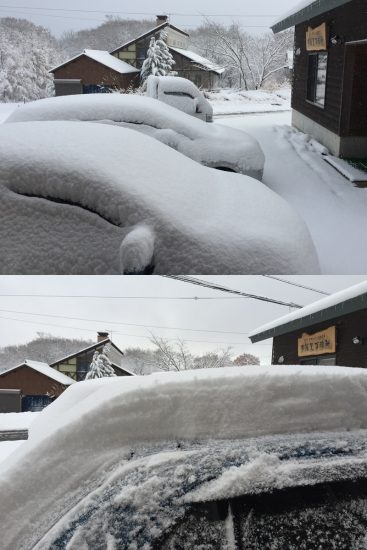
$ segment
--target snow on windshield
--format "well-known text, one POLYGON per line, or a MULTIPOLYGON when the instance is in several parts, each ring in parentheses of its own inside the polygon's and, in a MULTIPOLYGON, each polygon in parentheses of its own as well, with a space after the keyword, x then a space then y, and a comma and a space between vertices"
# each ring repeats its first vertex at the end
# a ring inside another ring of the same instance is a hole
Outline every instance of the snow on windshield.
MULTIPOLYGON (((233 483, 226 484, 226 476, 236 474, 240 489, 246 486, 273 487, 288 486, 305 479, 318 480, 316 468, 308 476, 302 468, 295 475, 294 461, 309 462, 332 458, 339 453, 342 460, 335 465, 333 475, 347 475, 347 456, 353 447, 353 430, 367 429, 367 373, 364 369, 318 366, 249 366, 162 374, 143 377, 109 378, 76 383, 66 390, 61 397, 42 412, 30 427, 30 438, 4 463, 0 481, 0 514, 6 527, 1 534, 4 550, 14 549, 14 540, 34 540, 53 526, 50 538, 75 537, 68 549, 78 549, 81 536, 105 538, 117 518, 126 517, 126 523, 119 521, 118 528, 130 532, 129 541, 139 540, 156 525, 159 532, 173 520, 173 509, 179 514, 184 512, 185 504, 179 500, 202 485, 210 496, 224 494, 233 483), (271 442, 261 447, 258 437, 272 435, 271 442), (318 432, 329 431, 329 437, 317 444, 318 432), (279 458, 289 461, 290 468, 279 465, 279 458), (206 485, 218 477, 219 486, 206 485), (286 438, 298 433, 292 444, 286 438), (159 521, 151 512, 162 512, 159 521), (18 517, 27 518, 20 526, 18 517)), ((365 463, 358 462, 358 456, 365 453, 365 436, 356 447, 355 475, 365 463)), ((38 548, 50 548, 45 543, 38 548)))
POLYGON ((127 129, 92 123, 52 121, 0 125, 1 245, 1 273, 91 273, 102 274, 123 272, 126 247, 120 245, 131 229, 143 224, 152 230, 148 239, 146 231, 139 231, 132 240, 143 239, 142 250, 154 246, 155 273, 316 273, 319 268, 314 247, 305 224, 284 200, 255 180, 242 175, 211 170, 196 163, 147 136, 127 129))

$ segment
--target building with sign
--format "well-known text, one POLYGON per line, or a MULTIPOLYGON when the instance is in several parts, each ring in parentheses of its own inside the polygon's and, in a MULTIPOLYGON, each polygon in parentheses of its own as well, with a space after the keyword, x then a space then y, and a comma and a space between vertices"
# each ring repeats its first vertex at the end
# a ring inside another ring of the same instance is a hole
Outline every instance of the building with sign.
POLYGON ((292 122, 295 127, 308 134, 327 147, 332 154, 349 159, 367 159, 367 151, 367 4, 366 0, 309 0, 303 1, 300 8, 292 11, 275 24, 271 29, 276 33, 295 26, 294 71, 292 98, 292 122))
POLYGON ((250 334, 250 338, 253 344, 273 337, 272 364, 317 364, 346 366, 367 368, 367 281, 320 300, 282 317, 257 329, 250 334))

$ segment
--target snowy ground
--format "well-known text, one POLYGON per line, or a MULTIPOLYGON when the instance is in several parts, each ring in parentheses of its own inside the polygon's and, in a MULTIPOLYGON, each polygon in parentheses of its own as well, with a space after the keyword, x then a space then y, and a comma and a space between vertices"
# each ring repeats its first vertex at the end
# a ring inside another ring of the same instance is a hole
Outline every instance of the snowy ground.
POLYGON ((1 123, 21 104, 11 103, 0 103, 0 123, 1 123))
MULTIPOLYGON (((28 429, 30 425, 37 417, 39 413, 26 412, 24 413, 0 413, 0 430, 15 430, 28 429)), ((0 463, 4 460, 14 451, 25 442, 23 441, 0 441, 0 463)))
POLYGON ((269 92, 264 90, 259 90, 241 91, 237 92, 229 90, 222 90, 218 92, 210 92, 206 94, 212 106, 215 115, 226 114, 232 114, 285 111, 290 111, 291 88, 282 88, 273 92, 269 92))
POLYGON ((315 142, 307 141, 308 137, 291 128, 291 112, 227 117, 218 117, 216 121, 227 126, 245 130, 258 139, 266 157, 263 181, 266 185, 287 200, 295 208, 305 221, 313 238, 319 257, 322 274, 363 274, 367 272, 367 255, 362 244, 361 237, 367 233, 367 189, 356 188, 332 167, 326 163, 315 142))

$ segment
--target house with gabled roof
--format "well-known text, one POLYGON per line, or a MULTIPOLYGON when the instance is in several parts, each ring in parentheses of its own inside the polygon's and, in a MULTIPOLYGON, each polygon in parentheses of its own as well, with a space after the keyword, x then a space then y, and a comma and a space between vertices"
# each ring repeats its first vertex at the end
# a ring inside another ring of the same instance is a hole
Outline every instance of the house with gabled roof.
POLYGON ((220 77, 224 73, 224 68, 219 66, 207 59, 189 50, 188 45, 189 35, 184 31, 178 28, 170 23, 167 16, 158 15, 155 27, 138 37, 123 44, 110 53, 118 58, 131 64, 140 70, 147 55, 150 41, 152 37, 159 38, 162 31, 165 31, 165 40, 167 44, 175 62, 173 69, 179 76, 191 80, 199 87, 210 89, 217 87, 220 77))
POLYGON ((73 353, 54 362, 49 366, 61 374, 65 375, 76 381, 84 380, 87 373, 95 352, 104 352, 108 357, 115 372, 116 376, 131 376, 135 374, 122 366, 123 353, 111 339, 108 332, 98 332, 97 338, 97 342, 77 352, 73 353))
POLYGON ((108 92, 112 89, 127 89, 139 85, 139 70, 130 64, 112 55, 107 51, 85 49, 83 52, 59 65, 50 70, 54 77, 55 93, 57 96, 90 93, 99 93, 108 92))
POLYGON ((211 89, 218 87, 220 78, 225 69, 207 59, 188 49, 189 36, 186 32, 171 24, 166 16, 158 15, 156 26, 143 34, 121 45, 110 52, 97 50, 86 49, 80 54, 53 68, 50 72, 54 75, 55 91, 56 96, 65 95, 108 92, 112 90, 126 90, 138 87, 140 83, 140 71, 147 54, 151 38, 159 38, 161 32, 165 30, 165 39, 175 62, 173 69, 179 76, 191 80, 200 88, 211 89))
POLYGON ((97 342, 58 360, 49 365, 43 362, 27 360, 20 364, 0 372, 0 411, 5 412, 12 412, 3 410, 6 406, 5 399, 9 400, 9 395, 5 396, 2 392, 6 390, 8 394, 15 390, 21 393, 21 411, 34 411, 41 410, 57 398, 68 387, 76 382, 84 380, 93 358, 94 352, 105 353, 110 361, 116 376, 134 376, 135 374, 122 366, 123 353, 111 339, 108 332, 98 332, 97 342))
POLYGON ((0 373, 0 390, 20 390, 22 411, 32 411, 41 410, 59 396, 68 387, 76 381, 52 368, 48 364, 41 362, 26 359, 23 363, 5 370, 0 373))

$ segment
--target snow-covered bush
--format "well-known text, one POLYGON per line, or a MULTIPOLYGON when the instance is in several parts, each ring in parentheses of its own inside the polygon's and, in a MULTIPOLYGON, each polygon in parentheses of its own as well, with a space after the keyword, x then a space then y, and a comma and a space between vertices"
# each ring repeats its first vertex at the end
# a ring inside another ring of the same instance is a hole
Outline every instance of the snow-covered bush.
POLYGON ((144 62, 141 71, 141 78, 142 82, 145 82, 149 75, 160 76, 165 76, 171 73, 172 68, 175 63, 167 45, 165 41, 165 33, 162 31, 158 40, 153 36, 150 41, 150 45, 147 53, 147 57, 144 62))

